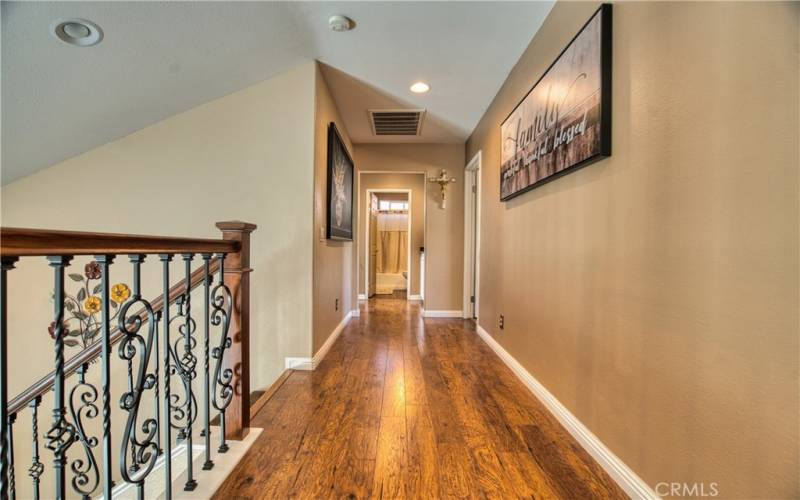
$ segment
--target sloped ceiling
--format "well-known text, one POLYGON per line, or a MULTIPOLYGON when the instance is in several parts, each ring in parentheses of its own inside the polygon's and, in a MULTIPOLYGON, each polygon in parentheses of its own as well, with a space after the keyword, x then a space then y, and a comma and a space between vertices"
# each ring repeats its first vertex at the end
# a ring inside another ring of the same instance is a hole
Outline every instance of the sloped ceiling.
POLYGON ((386 142, 398 139, 372 137, 366 109, 385 107, 420 107, 428 109, 423 135, 402 141, 443 142, 464 141, 553 5, 549 2, 2 2, 2 180, 3 184, 131 133, 173 115, 271 77, 304 62, 317 59, 324 63, 323 72, 354 142, 386 142), (79 48, 64 44, 51 34, 53 22, 69 18, 89 19, 102 27, 106 37, 97 47, 79 48), (329 15, 346 14, 358 23, 353 31, 335 34, 326 26, 329 15), (413 95, 407 88, 416 80, 427 81, 433 89, 426 95, 413 95))

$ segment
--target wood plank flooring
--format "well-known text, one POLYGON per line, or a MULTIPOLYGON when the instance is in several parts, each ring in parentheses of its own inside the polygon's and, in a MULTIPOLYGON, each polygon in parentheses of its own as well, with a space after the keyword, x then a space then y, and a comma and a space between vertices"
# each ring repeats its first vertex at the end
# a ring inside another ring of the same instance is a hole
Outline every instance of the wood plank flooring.
POLYGON ((394 299, 378 299, 362 305, 361 317, 352 319, 319 367, 313 372, 294 371, 252 420, 252 425, 265 430, 215 496, 221 499, 246 498, 428 498, 627 498, 620 489, 475 333, 472 322, 450 319, 422 319, 418 304, 394 299))

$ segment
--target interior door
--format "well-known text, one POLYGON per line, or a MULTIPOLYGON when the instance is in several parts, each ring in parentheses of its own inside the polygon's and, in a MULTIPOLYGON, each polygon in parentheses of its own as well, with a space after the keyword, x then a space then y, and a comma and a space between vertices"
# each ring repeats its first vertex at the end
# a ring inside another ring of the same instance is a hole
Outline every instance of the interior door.
POLYGON ((369 212, 369 256, 368 263, 369 267, 368 272, 368 297, 374 296, 376 292, 376 269, 378 224, 377 219, 378 201, 377 197, 374 193, 370 193, 369 212))
POLYGON ((477 293, 477 259, 478 223, 478 218, 477 181, 479 173, 476 169, 469 172, 469 178, 471 186, 470 206, 469 209, 471 212, 471 232, 472 232, 470 253, 471 251, 471 278, 470 289, 471 293, 470 310, 472 319, 477 319, 476 301, 477 293))

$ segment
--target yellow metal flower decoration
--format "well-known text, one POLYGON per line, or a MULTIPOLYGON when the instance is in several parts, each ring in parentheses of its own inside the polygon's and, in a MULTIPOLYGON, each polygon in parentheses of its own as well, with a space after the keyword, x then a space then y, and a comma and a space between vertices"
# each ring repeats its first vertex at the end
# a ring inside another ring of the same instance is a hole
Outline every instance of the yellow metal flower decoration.
POLYGON ((126 284, 122 283, 118 283, 113 286, 111 290, 111 298, 115 303, 121 304, 130 297, 131 293, 129 288, 126 284))
POLYGON ((88 314, 93 314, 99 312, 101 309, 101 301, 99 297, 95 296, 90 296, 84 300, 84 308, 88 314))

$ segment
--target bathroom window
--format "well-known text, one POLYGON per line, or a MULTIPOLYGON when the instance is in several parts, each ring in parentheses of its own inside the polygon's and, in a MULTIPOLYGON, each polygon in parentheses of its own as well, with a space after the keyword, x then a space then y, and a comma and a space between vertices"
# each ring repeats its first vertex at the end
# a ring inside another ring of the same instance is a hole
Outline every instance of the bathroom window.
POLYGON ((400 201, 380 200, 379 205, 379 210, 391 210, 395 211, 408 210, 408 202, 400 201))

